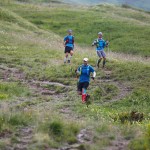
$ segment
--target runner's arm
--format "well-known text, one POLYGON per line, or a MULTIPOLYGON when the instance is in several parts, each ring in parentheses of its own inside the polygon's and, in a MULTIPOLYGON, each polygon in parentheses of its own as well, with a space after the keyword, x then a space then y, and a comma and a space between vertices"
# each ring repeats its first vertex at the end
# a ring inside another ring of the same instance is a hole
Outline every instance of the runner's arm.
POLYGON ((67 37, 68 36, 64 37, 63 44, 65 48, 66 44, 67 37))
POLYGON ((65 48, 66 43, 67 42, 63 41, 63 45, 65 48))
POLYGON ((79 66, 78 69, 75 70, 75 72, 77 75, 81 75, 81 66, 79 66))
POLYGON ((79 75, 81 75, 81 66, 79 67, 78 68, 76 73, 79 75))
POLYGON ((104 45, 106 45, 103 47, 108 47, 109 43, 109 42, 110 41, 106 40, 104 45))
POLYGON ((96 72, 94 70, 92 77, 90 77, 94 80, 96 76, 96 72))
POLYGON ((97 43, 95 39, 92 44, 92 46, 97 45, 95 44, 97 43))
POLYGON ((90 68, 90 72, 92 72, 92 77, 91 77, 94 81, 95 76, 96 78, 96 73, 93 67, 91 65, 90 68))
POLYGON ((96 76, 96 72, 94 70, 93 75, 92 77, 95 78, 96 76))

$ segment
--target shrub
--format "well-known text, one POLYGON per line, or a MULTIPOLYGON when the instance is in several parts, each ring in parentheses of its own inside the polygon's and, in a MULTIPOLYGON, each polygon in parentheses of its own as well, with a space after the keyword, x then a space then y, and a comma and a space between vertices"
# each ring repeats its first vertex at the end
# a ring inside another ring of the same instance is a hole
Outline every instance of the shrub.
POLYGON ((116 118, 113 119, 116 120, 120 120, 122 124, 123 123, 128 122, 132 123, 136 121, 137 122, 141 122, 144 118, 144 114, 136 111, 132 111, 130 112, 123 112, 119 114, 118 115, 118 119, 116 118))
POLYGON ((72 144, 72 143, 76 143, 77 141, 76 136, 79 131, 79 127, 76 123, 68 122, 67 123, 62 121, 63 120, 57 119, 49 121, 44 120, 42 124, 39 124, 39 131, 43 132, 44 133, 48 133, 49 137, 55 140, 56 143, 59 144, 63 142, 66 142, 72 144))
POLYGON ((63 133, 63 124, 61 122, 55 121, 51 123, 50 123, 49 127, 49 131, 50 135, 51 133, 56 136, 61 136, 63 133))

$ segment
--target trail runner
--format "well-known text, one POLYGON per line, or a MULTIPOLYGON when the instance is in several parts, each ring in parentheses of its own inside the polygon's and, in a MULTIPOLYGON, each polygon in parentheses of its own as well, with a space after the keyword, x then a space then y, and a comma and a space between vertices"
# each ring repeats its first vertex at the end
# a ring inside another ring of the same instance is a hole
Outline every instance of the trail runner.
POLYGON ((88 64, 88 58, 84 58, 83 60, 83 64, 77 68, 79 69, 76 70, 76 74, 79 75, 79 81, 77 86, 77 90, 79 95, 82 95, 82 103, 85 103, 90 97, 89 93, 88 95, 87 93, 87 89, 89 85, 90 81, 90 75, 92 72, 92 77, 93 81, 96 76, 96 73, 93 67, 88 64))
POLYGON ((64 44, 65 49, 64 53, 65 53, 64 63, 67 63, 65 62, 70 63, 71 61, 71 59, 73 55, 74 45, 74 36, 72 35, 72 31, 70 28, 68 31, 68 35, 64 37, 63 46, 64 44), (70 57, 69 55, 70 53, 70 57))
POLYGON ((102 59, 103 59, 103 67, 102 65, 103 69, 105 67, 106 59, 106 55, 104 51, 104 48, 108 46, 109 42, 104 40, 102 37, 103 36, 102 32, 99 32, 98 34, 98 38, 94 40, 94 43, 93 41, 92 46, 96 46, 96 51, 99 58, 97 61, 97 64, 96 64, 99 69, 99 65, 102 59))

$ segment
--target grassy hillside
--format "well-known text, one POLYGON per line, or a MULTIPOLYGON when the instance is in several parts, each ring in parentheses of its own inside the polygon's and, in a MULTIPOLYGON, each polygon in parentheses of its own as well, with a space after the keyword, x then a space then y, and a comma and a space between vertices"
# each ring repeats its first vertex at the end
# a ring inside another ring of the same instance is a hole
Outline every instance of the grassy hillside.
MULTIPOLYGON (((81 11, 80 7, 70 9, 69 5, 61 5, 51 4, 52 8, 47 6, 27 4, 13 4, 9 3, 9 5, 0 6, 0 99, 0 149, 4 150, 9 149, 22 149, 39 150, 52 149, 56 150, 61 149, 93 150, 122 148, 123 149, 136 149, 148 150, 150 146, 149 144, 150 134, 149 114, 150 106, 150 95, 149 91, 150 85, 150 65, 148 61, 142 57, 143 61, 136 62, 126 61, 122 56, 122 61, 113 57, 109 57, 107 61, 107 65, 105 69, 96 69, 97 77, 91 84, 88 90, 91 96, 92 104, 88 106, 81 104, 81 97, 76 94, 76 84, 77 80, 75 76, 74 71, 78 65, 82 63, 83 57, 89 57, 91 65, 95 67, 95 62, 96 58, 95 51, 88 47, 95 36, 92 34, 87 37, 87 41, 84 39, 85 35, 84 31, 93 33, 97 34, 97 30, 95 27, 94 32, 81 23, 77 29, 83 29, 79 33, 75 32, 77 44, 82 45, 82 47, 76 45, 76 49, 71 65, 64 65, 63 62, 64 52, 63 54, 62 38, 68 28, 67 24, 63 29, 61 26, 63 18, 62 14, 67 15, 67 12, 74 11, 78 16, 73 21, 77 21, 83 17, 87 25, 90 24, 89 18, 93 18, 90 13, 98 15, 96 9, 100 7, 92 8, 85 8, 81 11), (50 16, 54 23, 58 25, 57 29, 48 24, 50 16), (37 23, 37 21, 42 21, 42 24, 37 23), (46 17, 48 20, 46 23, 46 17)), ((137 26, 145 33, 148 28, 148 18, 144 23, 137 26)), ((123 20, 125 14, 120 12, 115 6, 114 10, 118 10, 119 18, 123 20)), ((70 23, 71 26, 76 32, 77 24, 70 23)), ((111 48, 115 49, 119 44, 113 45, 113 39, 111 36, 112 43, 111 48)), ((146 33, 142 38, 147 39, 142 42, 148 42, 146 33)), ((136 32, 136 36, 141 37, 141 32, 136 32)), ((126 38, 128 37, 130 32, 126 32, 126 38)), ((142 55, 146 55, 146 51, 142 51, 142 55)), ((148 16, 148 14, 141 12, 142 15, 148 16)), ((119 43, 123 43, 121 37, 119 43)), ((115 23, 110 25, 115 27, 115 23)), ((114 32, 113 36, 117 36, 114 32)), ((120 51, 123 49, 120 46, 120 51)), ((105 12, 105 5, 103 9, 105 12)), ((120 26, 117 27, 121 30, 120 26)), ((133 29, 132 23, 131 28, 133 29)), ((126 48, 125 44, 123 47, 126 48)), ((137 49, 139 55, 140 53, 137 49)))
POLYGON ((150 48, 149 40, 150 40, 149 36, 150 32, 150 16, 148 13, 128 8, 118 7, 113 6, 109 5, 102 5, 90 7, 81 7, 67 6, 63 4, 59 5, 54 4, 44 5, 42 8, 42 5, 37 5, 26 5, 23 10, 21 5, 15 5, 8 8, 19 15, 28 20, 40 28, 48 31, 50 30, 57 34, 61 36, 65 36, 66 31, 69 27, 73 29, 76 41, 81 47, 85 45, 90 46, 94 39, 97 38, 97 33, 101 30, 104 34, 104 39, 110 40, 110 47, 112 51, 140 55, 149 57, 150 55, 149 46, 150 48))

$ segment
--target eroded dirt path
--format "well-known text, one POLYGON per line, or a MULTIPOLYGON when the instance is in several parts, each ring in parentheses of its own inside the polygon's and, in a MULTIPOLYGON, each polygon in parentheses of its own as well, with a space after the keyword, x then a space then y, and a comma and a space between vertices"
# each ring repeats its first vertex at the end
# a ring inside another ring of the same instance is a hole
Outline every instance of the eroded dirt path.
POLYGON ((27 127, 29 126, 22 128, 17 131, 17 144, 14 144, 14 149, 17 150, 27 150, 32 141, 33 135, 33 127, 27 127))
MULTIPOLYGON (((35 99, 40 95, 51 97, 52 100, 48 101, 42 101, 41 103, 37 103, 30 106, 31 107, 35 107, 37 104, 39 108, 42 107, 46 110, 50 109, 50 106, 56 107, 60 105, 61 102, 63 106, 58 109, 60 114, 61 114, 67 119, 81 119, 80 116, 75 115, 72 111, 72 107, 69 103, 69 100, 67 103, 68 96, 67 92, 71 90, 75 90, 76 88, 77 87, 73 87, 56 82, 45 81, 27 80, 24 73, 21 72, 17 70, 17 69, 4 67, 0 66, 0 70, 2 73, 1 77, 0 77, 2 81, 10 82, 13 81, 21 82, 23 84, 27 85, 31 91, 33 96, 35 96, 35 99), (64 89, 64 92, 60 93, 59 93, 54 89, 49 89, 48 86, 56 86, 60 87, 64 89)), ((8 145, 5 150, 27 150, 32 140, 34 129, 33 127, 26 127, 19 129, 16 134, 17 134, 17 144, 14 144, 12 147, 8 145)), ((93 137, 92 130, 87 128, 86 129, 82 129, 77 136, 77 140, 78 142, 74 144, 67 144, 64 146, 56 150, 79 150, 82 146, 82 144, 89 144, 93 142, 93 137)), ((116 101, 117 101, 123 98, 129 94, 131 90, 130 87, 127 87, 122 83, 110 79, 111 73, 111 71, 107 70, 105 71, 106 77, 107 78, 103 79, 98 78, 98 82, 101 83, 99 84, 104 83, 108 84, 109 83, 113 84, 118 87, 119 91, 117 95, 118 96, 113 97, 113 99, 105 103, 108 103, 116 101)), ((107 149, 104 150, 125 150, 127 146, 129 141, 126 140, 121 137, 116 137, 118 138, 113 141, 112 140, 111 146, 105 148, 107 149)), ((11 102, 11 107, 14 107, 30 100, 19 98, 12 104, 11 102)), ((46 150, 53 150, 50 148, 46 148, 46 150)), ((31 99, 30 99, 31 102, 33 100, 31 99)))
POLYGON ((130 141, 125 139, 124 138, 120 136, 121 137, 117 137, 114 141, 111 142, 111 146, 105 148, 105 150, 128 150, 128 145, 130 141))

